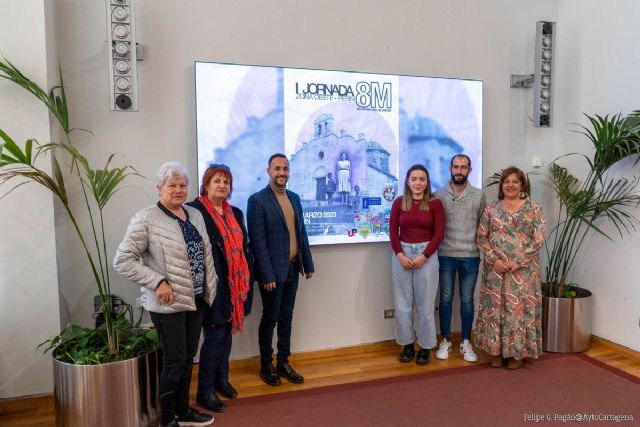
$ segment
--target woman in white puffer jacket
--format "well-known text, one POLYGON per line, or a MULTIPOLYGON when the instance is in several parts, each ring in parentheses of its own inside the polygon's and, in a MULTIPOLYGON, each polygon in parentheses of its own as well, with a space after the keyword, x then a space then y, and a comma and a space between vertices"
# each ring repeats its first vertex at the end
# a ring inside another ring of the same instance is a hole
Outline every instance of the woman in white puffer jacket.
POLYGON ((213 422, 213 417, 198 412, 189 406, 189 393, 193 358, 197 352, 205 305, 211 305, 215 297, 217 280, 210 243, 203 218, 198 210, 182 204, 187 200, 188 180, 186 169, 179 163, 169 162, 162 165, 156 176, 157 186, 160 198, 159 202, 138 212, 132 219, 114 258, 114 269, 131 281, 141 286, 143 307, 147 310, 157 331, 163 359, 162 369, 160 374, 161 426, 196 425, 207 425, 213 422))

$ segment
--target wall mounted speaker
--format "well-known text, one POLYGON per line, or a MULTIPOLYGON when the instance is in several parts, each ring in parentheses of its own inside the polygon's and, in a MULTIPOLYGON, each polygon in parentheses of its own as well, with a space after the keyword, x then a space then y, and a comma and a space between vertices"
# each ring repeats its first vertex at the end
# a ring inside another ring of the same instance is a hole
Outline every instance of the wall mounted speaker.
POLYGON ((138 51, 136 47, 134 9, 134 0, 105 0, 106 4, 107 22, 108 80, 109 88, 109 108, 113 111, 138 111, 137 82, 137 61, 138 51))
POLYGON ((555 22, 537 21, 536 28, 535 63, 533 89, 534 89, 533 98, 533 125, 536 127, 551 127, 553 120, 553 112, 554 90, 555 83, 554 79, 555 63, 555 40, 556 26, 555 22))

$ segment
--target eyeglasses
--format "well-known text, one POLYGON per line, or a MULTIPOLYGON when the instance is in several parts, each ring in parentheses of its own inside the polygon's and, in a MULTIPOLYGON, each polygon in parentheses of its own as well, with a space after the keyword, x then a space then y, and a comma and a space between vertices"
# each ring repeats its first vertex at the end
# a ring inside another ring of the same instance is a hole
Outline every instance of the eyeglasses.
POLYGON ((222 169, 228 171, 230 170, 229 166, 225 165, 227 164, 209 163, 208 167, 219 169, 217 168, 222 169))

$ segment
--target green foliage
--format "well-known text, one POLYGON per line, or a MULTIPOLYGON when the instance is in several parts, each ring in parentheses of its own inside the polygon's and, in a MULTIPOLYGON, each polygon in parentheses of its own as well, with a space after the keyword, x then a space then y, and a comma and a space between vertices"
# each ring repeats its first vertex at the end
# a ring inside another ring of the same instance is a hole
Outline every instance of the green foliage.
POLYGON ((85 365, 90 365, 114 362, 140 356, 156 349, 158 342, 156 330, 141 330, 133 327, 124 314, 119 314, 111 323, 117 339, 117 352, 108 352, 108 337, 105 323, 96 328, 85 328, 75 325, 70 325, 58 335, 42 343, 39 347, 44 347, 45 352, 53 350, 54 357, 61 362, 85 365))
POLYGON ((545 245, 545 249, 548 263, 545 272, 546 285, 543 289, 546 297, 575 297, 575 291, 568 288, 567 279, 589 233, 593 231, 613 241, 612 236, 605 231, 603 225, 608 224, 616 228, 619 238, 634 232, 639 221, 629 210, 640 206, 639 177, 623 178, 611 178, 608 173, 610 167, 621 160, 635 156, 636 165, 640 151, 640 109, 626 116, 619 114, 611 116, 586 116, 592 128, 582 126, 578 132, 586 136, 593 145, 594 152, 592 157, 580 154, 572 153, 557 159, 548 167, 546 183, 554 192, 559 204, 559 208, 556 225, 550 232, 545 245), (581 181, 556 162, 563 157, 579 155, 586 161, 589 168, 585 178, 581 181))
POLYGON ((61 69, 60 72, 60 85, 51 89, 48 93, 31 80, 25 76, 9 61, 4 58, 0 62, 0 78, 4 78, 28 91, 45 104, 51 113, 59 123, 64 133, 68 135, 71 130, 69 127, 69 117, 65 91, 63 83, 61 69))
MULTIPOLYGON (((74 129, 70 128, 66 94, 60 70, 60 84, 47 92, 21 73, 13 64, 3 58, 0 62, 0 77, 20 86, 40 100, 48 109, 63 131, 66 141, 40 145, 35 139, 28 139, 22 147, 0 128, 0 186, 8 186, 7 190, 0 193, 0 199, 26 184, 35 183, 47 188, 60 202, 67 214, 79 239, 94 279, 99 294, 103 302, 101 310, 105 318, 104 328, 93 330, 85 330, 77 326, 72 326, 70 332, 75 338, 70 341, 59 336, 49 341, 50 348, 63 344, 65 349, 73 343, 75 359, 84 362, 106 360, 121 360, 119 353, 127 349, 118 343, 123 331, 121 325, 112 316, 109 269, 104 229, 103 210, 126 178, 139 173, 131 166, 112 167, 115 154, 109 156, 103 168, 93 169, 89 162, 71 142, 70 135, 74 129), (78 181, 82 194, 82 208, 77 209, 88 216, 90 224, 87 230, 82 230, 77 220, 79 213, 73 210, 66 185, 63 172, 57 157, 59 153, 70 159, 69 176, 78 181), (48 173, 38 167, 39 161, 48 153, 51 157, 52 172, 48 173), (104 350, 96 350, 98 343, 107 343, 104 350), (86 346, 84 353, 80 348, 82 344, 86 346), (100 355, 104 351, 110 356, 100 355)), ((54 357, 66 357, 67 350, 54 350, 54 357)), ((127 331, 127 345, 136 345, 137 339, 132 339, 127 331)))

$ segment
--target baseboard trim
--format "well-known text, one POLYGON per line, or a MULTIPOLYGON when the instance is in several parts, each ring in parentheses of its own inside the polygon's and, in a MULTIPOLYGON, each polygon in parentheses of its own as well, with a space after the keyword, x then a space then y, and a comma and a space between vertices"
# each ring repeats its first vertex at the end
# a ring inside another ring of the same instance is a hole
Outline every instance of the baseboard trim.
POLYGON ((592 342, 596 342, 600 344, 610 348, 613 350, 639 362, 640 362, 640 352, 627 347, 621 345, 606 339, 592 334, 591 339, 592 342))

